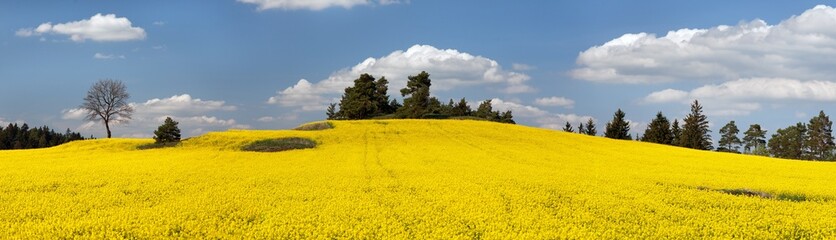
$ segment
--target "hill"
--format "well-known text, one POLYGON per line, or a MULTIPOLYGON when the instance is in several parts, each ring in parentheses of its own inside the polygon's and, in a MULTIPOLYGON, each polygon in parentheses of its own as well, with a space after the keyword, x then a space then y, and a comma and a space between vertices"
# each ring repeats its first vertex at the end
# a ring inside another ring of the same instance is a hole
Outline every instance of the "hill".
POLYGON ((137 151, 136 147, 153 140, 111 139, 78 141, 47 149, 0 151, 0 238, 148 238, 171 237, 204 238, 504 238, 527 239, 562 238, 835 238, 836 230, 836 163, 785 160, 693 150, 632 141, 622 141, 515 125, 463 120, 371 120, 367 121, 333 121, 334 128, 317 131, 232 131, 211 133, 185 141, 178 147, 137 151), (316 148, 272 153, 241 152, 243 145, 257 140, 283 137, 301 137, 316 140, 316 148))

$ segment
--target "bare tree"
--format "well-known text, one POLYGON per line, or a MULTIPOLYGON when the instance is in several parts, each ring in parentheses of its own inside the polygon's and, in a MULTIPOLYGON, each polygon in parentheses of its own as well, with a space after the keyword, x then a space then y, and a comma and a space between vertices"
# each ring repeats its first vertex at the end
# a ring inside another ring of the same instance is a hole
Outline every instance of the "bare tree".
POLYGON ((97 82, 89 89, 81 107, 88 112, 86 119, 92 121, 102 120, 107 130, 107 137, 111 139, 111 131, 109 126, 111 122, 126 122, 130 119, 134 109, 126 102, 129 97, 124 83, 118 80, 108 79, 104 79, 97 82))

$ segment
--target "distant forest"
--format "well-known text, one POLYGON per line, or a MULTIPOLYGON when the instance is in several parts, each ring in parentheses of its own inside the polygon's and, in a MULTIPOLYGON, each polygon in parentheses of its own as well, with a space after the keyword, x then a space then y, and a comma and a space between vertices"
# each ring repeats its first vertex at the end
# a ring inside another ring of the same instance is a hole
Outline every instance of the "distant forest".
POLYGON ((58 133, 46 126, 38 128, 30 128, 25 122, 21 125, 11 123, 0 131, 0 150, 17 149, 25 149, 42 148, 56 146, 68 142, 76 140, 82 140, 86 139, 79 133, 73 132, 68 129, 63 133, 58 133))

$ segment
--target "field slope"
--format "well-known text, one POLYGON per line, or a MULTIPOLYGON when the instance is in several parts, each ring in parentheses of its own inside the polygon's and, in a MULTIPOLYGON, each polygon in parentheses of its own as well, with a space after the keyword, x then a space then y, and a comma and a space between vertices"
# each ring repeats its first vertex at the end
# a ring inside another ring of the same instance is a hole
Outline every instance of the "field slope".
POLYGON ((513 239, 586 238, 606 239, 619 238, 836 238, 836 163, 796 161, 701 151, 630 141, 620 141, 515 125, 459 120, 390 120, 386 121, 336 121, 333 129, 314 131, 232 131, 206 134, 189 140, 174 148, 135 150, 137 146, 152 140, 113 139, 74 142, 49 149, 0 152, 0 238, 158 238, 162 237, 213 238, 447 238, 509 238, 513 239), (257 140, 281 137, 304 137, 317 141, 317 148, 273 153, 242 152, 241 146, 257 140))

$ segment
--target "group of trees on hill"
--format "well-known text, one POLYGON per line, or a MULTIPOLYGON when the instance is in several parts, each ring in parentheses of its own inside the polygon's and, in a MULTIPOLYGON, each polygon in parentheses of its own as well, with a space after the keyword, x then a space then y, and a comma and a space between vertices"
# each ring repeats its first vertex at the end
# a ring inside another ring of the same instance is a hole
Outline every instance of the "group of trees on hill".
MULTIPOLYGON (((836 161, 836 146, 832 132, 832 120, 821 110, 818 115, 814 117, 806 124, 800 122, 782 129, 778 129, 767 142, 767 132, 758 124, 751 124, 743 134, 743 138, 739 138, 740 130, 735 121, 731 121, 721 127, 719 131, 720 137, 716 151, 758 155, 792 159, 836 161)), ((683 125, 675 118, 672 123, 662 112, 658 112, 655 117, 649 124, 641 137, 636 136, 636 140, 704 150, 713 150, 708 118, 702 111, 702 107, 696 99, 691 106, 691 112, 683 118, 683 125)), ((603 136, 608 138, 629 140, 634 139, 629 135, 630 123, 624 119, 626 114, 619 108, 614 114, 612 120, 608 122, 603 136)), ((594 123, 590 118, 586 124, 580 123, 577 133, 595 135, 594 123)), ((567 121, 563 130, 569 132, 575 132, 574 127, 567 121)))
POLYGON ((435 97, 430 96, 431 79, 427 72, 423 71, 417 75, 408 77, 407 86, 399 91, 404 99, 402 104, 388 95, 388 80, 384 77, 377 79, 371 75, 366 73, 354 80, 354 85, 346 88, 339 103, 331 103, 326 111, 327 119, 332 120, 381 119, 421 119, 473 118, 505 123, 515 123, 511 110, 503 112, 494 110, 490 99, 482 102, 474 112, 465 98, 455 101, 451 99, 445 104, 435 97))
POLYGON ((63 133, 59 133, 45 126, 38 128, 30 128, 25 122, 21 125, 11 123, 4 128, 0 129, 0 150, 15 149, 26 149, 50 147, 59 145, 68 142, 76 140, 84 140, 85 138, 79 133, 73 132, 68 129, 63 133))

